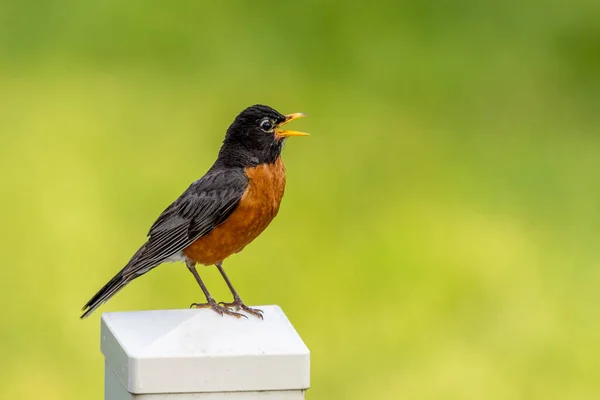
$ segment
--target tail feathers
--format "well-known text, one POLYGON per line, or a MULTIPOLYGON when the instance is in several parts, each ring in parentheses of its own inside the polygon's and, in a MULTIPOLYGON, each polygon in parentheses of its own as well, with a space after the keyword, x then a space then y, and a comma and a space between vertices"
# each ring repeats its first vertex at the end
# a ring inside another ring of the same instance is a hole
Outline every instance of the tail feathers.
POLYGON ((90 315, 91 313, 108 300, 128 283, 131 279, 124 278, 120 272, 114 277, 95 294, 86 304, 81 311, 84 311, 80 318, 83 319, 90 315))
POLYGON ((95 310, 107 301, 130 282, 141 275, 140 273, 136 273, 140 268, 140 262, 141 255, 146 246, 144 245, 137 251, 127 265, 95 294, 85 305, 82 309, 83 313, 80 318, 82 319, 87 317, 95 310))

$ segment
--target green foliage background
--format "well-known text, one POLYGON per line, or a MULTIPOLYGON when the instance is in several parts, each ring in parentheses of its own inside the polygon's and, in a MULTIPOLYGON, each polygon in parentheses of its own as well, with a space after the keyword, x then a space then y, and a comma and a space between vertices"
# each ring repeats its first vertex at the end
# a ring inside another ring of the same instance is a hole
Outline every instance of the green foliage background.
MULTIPOLYGON (((312 351, 312 399, 600 399, 600 113, 600 8, 597 0, 453 1, 279 2, 1 0, 0 5, 0 146, 1 266, 0 397, 4 399, 103 399, 103 363, 99 348, 99 315, 103 311, 184 307, 203 298, 195 282, 182 265, 165 265, 133 283, 88 320, 79 321, 79 308, 134 253, 155 217, 213 162, 227 125, 242 108, 264 102, 285 113, 309 113, 295 128, 313 133, 310 138, 290 139, 283 154, 288 170, 288 189, 278 218, 254 244, 224 264, 248 304, 280 304, 312 351)), ((218 299, 228 299, 227 291, 213 267, 201 271, 218 299)))

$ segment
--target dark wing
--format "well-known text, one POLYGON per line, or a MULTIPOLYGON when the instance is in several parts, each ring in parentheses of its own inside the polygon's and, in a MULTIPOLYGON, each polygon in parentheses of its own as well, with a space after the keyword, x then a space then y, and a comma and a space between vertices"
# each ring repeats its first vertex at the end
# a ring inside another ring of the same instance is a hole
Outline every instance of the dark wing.
POLYGON ((248 185, 248 179, 242 169, 236 170, 229 169, 212 171, 199 180, 193 183, 180 197, 163 212, 152 226, 148 234, 149 238, 144 251, 140 256, 139 262, 152 264, 157 262, 161 262, 184 249, 197 239, 211 232, 214 228, 223 223, 236 207, 241 199, 248 185))
POLYGON ((248 180, 242 168, 238 169, 222 169, 212 170, 199 180, 195 182, 173 203, 160 215, 148 233, 149 239, 142 252, 138 256, 134 266, 127 272, 140 275, 186 248, 197 239, 211 232, 214 228, 223 223, 236 207, 241 199, 248 185, 248 180))
POLYGON ((100 290, 84 307, 85 312, 82 318, 88 315, 101 304, 106 301, 129 282, 176 255, 200 237, 208 234, 216 227, 225 221, 238 205, 248 185, 248 179, 242 168, 238 169, 212 169, 204 176, 193 184, 174 202, 160 215, 148 233, 149 239, 134 255, 127 265, 100 290))

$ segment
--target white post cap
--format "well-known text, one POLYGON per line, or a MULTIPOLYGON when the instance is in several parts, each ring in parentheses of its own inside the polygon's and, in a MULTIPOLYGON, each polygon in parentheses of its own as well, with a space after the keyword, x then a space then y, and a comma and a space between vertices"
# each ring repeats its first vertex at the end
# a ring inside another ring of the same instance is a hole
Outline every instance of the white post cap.
POLYGON ((253 317, 238 319, 227 315, 221 316, 209 309, 191 309, 106 313, 102 315, 101 338, 101 349, 107 364, 128 392, 136 394, 163 393, 193 393, 216 392, 292 390, 308 389, 310 372, 309 351, 279 306, 263 306, 264 321, 253 317))

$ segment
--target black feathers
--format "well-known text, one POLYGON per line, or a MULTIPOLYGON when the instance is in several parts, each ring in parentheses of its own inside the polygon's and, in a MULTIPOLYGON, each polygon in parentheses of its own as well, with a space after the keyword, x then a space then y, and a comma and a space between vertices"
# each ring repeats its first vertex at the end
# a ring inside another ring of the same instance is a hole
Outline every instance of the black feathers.
POLYGON ((173 257, 177 257, 182 250, 199 238, 209 233, 216 227, 225 221, 235 208, 241 199, 248 185, 248 179, 245 174, 243 168, 222 168, 215 166, 203 177, 194 183, 174 202, 160 215, 149 231, 149 239, 136 253, 125 267, 114 277, 84 306, 82 318, 87 316, 129 282, 173 257))
POLYGON ((217 162, 223 165, 248 167, 258 165, 262 163, 273 163, 280 155, 284 145, 285 139, 281 138, 277 138, 273 131, 266 131, 261 128, 261 123, 267 120, 271 121, 273 126, 277 125, 285 121, 285 116, 270 107, 263 105, 254 105, 241 112, 235 119, 227 131, 217 162))

